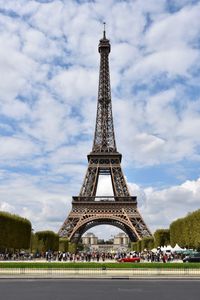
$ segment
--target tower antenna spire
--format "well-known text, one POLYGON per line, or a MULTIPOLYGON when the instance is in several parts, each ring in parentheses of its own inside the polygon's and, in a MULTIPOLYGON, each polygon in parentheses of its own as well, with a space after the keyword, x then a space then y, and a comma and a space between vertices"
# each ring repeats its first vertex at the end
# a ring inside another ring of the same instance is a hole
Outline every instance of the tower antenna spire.
POLYGON ((103 34, 103 38, 106 39, 106 22, 103 22, 103 29, 104 27, 103 34))

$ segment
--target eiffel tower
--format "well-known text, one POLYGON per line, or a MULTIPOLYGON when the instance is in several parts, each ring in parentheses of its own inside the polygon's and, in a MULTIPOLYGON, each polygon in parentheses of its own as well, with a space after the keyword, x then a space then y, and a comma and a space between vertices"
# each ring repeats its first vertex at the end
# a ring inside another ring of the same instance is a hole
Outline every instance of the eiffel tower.
POLYGON ((97 225, 106 224, 112 225, 118 227, 128 235, 131 241, 136 241, 146 237, 151 236, 151 232, 146 225, 137 208, 137 196, 131 196, 124 176, 121 168, 121 164, 122 155, 117 151, 115 139, 113 120, 112 114, 111 93, 109 67, 109 55, 111 48, 109 40, 106 37, 105 27, 104 25, 103 37, 99 42, 98 50, 100 54, 100 62, 99 83, 97 108, 96 125, 92 151, 88 156, 88 168, 80 191, 79 196, 74 196, 72 202, 72 209, 59 231, 59 236, 68 238, 72 242, 77 243, 85 232, 89 229, 97 225), (110 175, 113 189, 113 196, 96 196, 98 181, 100 175, 110 175))

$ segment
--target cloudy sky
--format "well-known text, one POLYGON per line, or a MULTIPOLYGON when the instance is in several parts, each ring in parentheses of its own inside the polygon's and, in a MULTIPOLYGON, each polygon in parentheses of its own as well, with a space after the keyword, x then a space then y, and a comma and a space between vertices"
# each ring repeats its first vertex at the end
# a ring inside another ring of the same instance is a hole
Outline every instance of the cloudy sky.
MULTIPOLYGON (((30 219, 34 230, 52 229, 57 232, 71 209, 71 196, 78 195, 87 167, 87 155, 91 150, 95 124, 99 65, 98 42, 102 35, 102 21, 107 23, 107 35, 111 43, 110 65, 115 132, 118 151, 123 154, 122 166, 132 194, 138 196, 138 207, 150 229, 167 228, 171 221, 200 207, 200 38, 200 1, 186 0, 136 0, 124 1, 110 0, 104 1, 40 0, 0 0, 0 209, 21 215, 30 219)), ((119 230, 100 226, 91 230, 101 237, 108 237, 119 230)), ((98 186, 103 192, 109 186, 107 181, 98 186)))

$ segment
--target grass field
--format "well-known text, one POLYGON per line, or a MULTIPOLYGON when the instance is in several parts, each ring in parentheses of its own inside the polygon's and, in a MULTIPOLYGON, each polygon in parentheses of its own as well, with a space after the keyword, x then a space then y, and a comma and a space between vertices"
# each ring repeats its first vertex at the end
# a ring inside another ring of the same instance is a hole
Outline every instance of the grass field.
POLYGON ((165 268, 172 269, 189 269, 189 268, 193 269, 200 268, 200 263, 105 263, 101 263, 89 262, 91 263, 83 262, 85 263, 77 262, 71 262, 73 263, 67 262, 68 263, 60 262, 46 262, 42 263, 32 262, 0 262, 0 268, 32 268, 36 269, 39 268, 44 269, 48 268, 57 269, 75 269, 73 268, 79 269, 84 268, 82 269, 87 269, 91 268, 96 269, 104 268, 111 269, 119 269, 124 268, 122 269, 129 268, 127 269, 136 268, 145 268, 147 269, 152 268, 161 269, 165 268))

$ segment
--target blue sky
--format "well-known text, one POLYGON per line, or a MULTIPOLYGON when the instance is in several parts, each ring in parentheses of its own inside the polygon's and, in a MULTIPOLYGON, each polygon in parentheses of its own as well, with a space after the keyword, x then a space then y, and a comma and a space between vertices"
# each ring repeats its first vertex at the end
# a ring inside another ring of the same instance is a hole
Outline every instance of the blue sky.
MULTIPOLYGON (((0 0, 0 184, 0 210, 5 210, 22 215, 30 219, 35 230, 51 229, 57 231, 71 209, 71 195, 78 195, 87 167, 87 154, 91 151, 95 124, 99 66, 98 42, 102 35, 102 21, 107 22, 107 35, 111 43, 110 66, 115 133, 118 151, 123 155, 122 166, 132 194, 138 196, 138 207, 151 230, 168 227, 171 221, 199 208, 200 190, 200 140, 199 136, 200 126, 200 1, 179 0, 87 1, 6 1, 0 0)), ((97 235, 104 236, 116 233, 116 229, 104 227, 103 232, 98 226, 94 230, 97 235)), ((109 183, 104 180, 99 187, 101 192, 105 194, 109 189, 109 183)))

